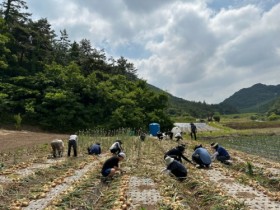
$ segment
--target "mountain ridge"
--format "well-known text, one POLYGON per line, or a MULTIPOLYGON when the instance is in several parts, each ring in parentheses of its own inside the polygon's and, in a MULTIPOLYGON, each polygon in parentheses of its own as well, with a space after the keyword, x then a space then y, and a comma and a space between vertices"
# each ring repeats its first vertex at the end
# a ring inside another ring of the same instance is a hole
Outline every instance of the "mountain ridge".
POLYGON ((222 102, 217 104, 208 104, 204 102, 200 102, 190 101, 173 95, 150 84, 147 85, 155 91, 159 93, 164 93, 168 95, 169 101, 169 107, 168 112, 172 115, 183 115, 187 113, 194 116, 199 117, 205 117, 207 112, 218 112, 221 114, 225 114, 246 113, 250 112, 263 113, 268 112, 274 105, 280 97, 280 85, 268 85, 260 83, 256 83, 250 87, 241 89, 232 95, 227 98, 222 102), (203 112, 202 116, 197 113, 203 112))
POLYGON ((219 104, 222 105, 229 105, 235 107, 238 111, 243 113, 246 112, 265 112, 269 110, 269 109, 280 96, 280 85, 267 85, 260 83, 256 83, 258 84, 252 85, 253 86, 247 88, 243 88, 236 92, 232 95, 219 104))

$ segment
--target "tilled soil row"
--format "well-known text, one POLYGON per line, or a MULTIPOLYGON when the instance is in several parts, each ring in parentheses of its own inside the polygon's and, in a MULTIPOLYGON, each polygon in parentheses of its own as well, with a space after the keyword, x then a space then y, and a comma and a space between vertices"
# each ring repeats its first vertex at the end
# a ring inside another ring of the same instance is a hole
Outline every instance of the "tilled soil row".
POLYGON ((41 163, 31 163, 27 164, 27 167, 19 169, 8 169, 2 172, 4 173, 1 174, 7 174, 5 175, 0 175, 0 183, 10 183, 14 181, 17 181, 23 178, 33 174, 38 170, 40 170, 48 168, 54 165, 62 162, 65 161, 65 158, 62 158, 58 159, 47 159, 45 162, 41 163))
MULTIPOLYGON (((203 177, 207 179, 213 184, 214 184, 215 188, 220 189, 220 194, 229 196, 238 201, 242 203, 243 202, 251 209, 265 209, 263 210, 270 209, 280 209, 280 202, 278 202, 279 198, 277 193, 272 193, 270 192, 265 194, 261 191, 256 189, 253 187, 242 184, 237 182, 234 178, 224 175, 221 171, 227 171, 227 169, 223 168, 219 171, 218 167, 226 167, 218 163, 213 163, 214 167, 209 170, 205 170, 204 176, 203 177), (273 198, 268 196, 272 194, 273 198)), ((273 166, 278 166, 277 163, 273 163, 267 160, 263 159, 254 165, 263 168, 267 173, 273 174, 275 176, 279 177, 278 168, 274 168, 273 166)), ((235 152, 236 158, 234 159, 243 162, 251 161, 254 164, 254 160, 257 160, 249 156, 247 156, 243 153, 239 152, 235 152), (243 160, 244 156, 246 161, 243 160)), ((230 174, 231 172, 229 171, 225 174, 230 174)))
POLYGON ((235 157, 234 155, 234 160, 241 163, 251 163, 252 165, 257 167, 264 171, 264 172, 269 178, 274 179, 279 179, 280 177, 280 164, 276 162, 262 158, 256 156, 243 153, 238 151, 234 151, 235 157))
POLYGON ((254 187, 247 186, 236 182, 235 178, 228 177, 222 174, 222 172, 214 168, 210 169, 212 170, 206 170, 206 173, 210 181, 214 183, 216 188, 220 188, 222 193, 229 195, 238 200, 245 203, 249 208, 253 210, 258 209, 266 210, 267 209, 280 209, 280 202, 274 201, 262 192, 253 188, 254 187))
POLYGON ((90 172, 91 170, 95 170, 96 166, 100 165, 100 161, 104 161, 107 156, 108 155, 103 155, 99 158, 101 159, 96 159, 89 163, 81 163, 80 168, 72 171, 72 175, 65 178, 60 178, 62 179, 57 178, 58 181, 52 185, 47 187, 49 189, 47 192, 43 193, 36 199, 29 202, 21 203, 23 202, 20 203, 22 208, 18 208, 20 204, 15 203, 16 204, 10 208, 12 209, 16 209, 35 210, 39 210, 44 209, 62 194, 66 194, 72 191, 73 189, 73 185, 78 182, 84 177, 86 173, 90 172))

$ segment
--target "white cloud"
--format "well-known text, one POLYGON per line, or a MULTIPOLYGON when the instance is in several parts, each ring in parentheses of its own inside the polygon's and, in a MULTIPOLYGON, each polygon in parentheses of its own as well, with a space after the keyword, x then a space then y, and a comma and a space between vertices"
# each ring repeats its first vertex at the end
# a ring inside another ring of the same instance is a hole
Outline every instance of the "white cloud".
POLYGON ((138 70, 138 75, 152 84, 164 90, 168 90, 173 95, 192 101, 205 101, 209 103, 218 103, 242 88, 249 87, 257 83, 274 84, 280 84, 277 74, 280 61, 280 42, 279 38, 280 30, 279 20, 280 12, 280 4, 273 0, 266 1, 254 0, 233 1, 191 0, 187 1, 179 0, 170 1, 164 0, 145 1, 131 0, 116 0, 112 1, 86 0, 82 3, 73 0, 45 1, 30 0, 29 5, 31 11, 36 18, 46 17, 57 31, 66 29, 72 39, 78 41, 83 38, 89 39, 96 48, 104 48, 107 53, 115 57, 124 56, 133 62, 138 70))

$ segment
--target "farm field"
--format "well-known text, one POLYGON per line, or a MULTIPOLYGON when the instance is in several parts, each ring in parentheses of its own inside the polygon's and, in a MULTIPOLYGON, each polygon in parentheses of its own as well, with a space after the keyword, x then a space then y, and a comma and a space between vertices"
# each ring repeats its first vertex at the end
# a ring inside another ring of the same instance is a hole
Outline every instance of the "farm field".
MULTIPOLYGON (((142 143, 137 136, 131 136, 124 130, 113 132, 108 135, 101 131, 89 131, 79 133, 79 146, 78 157, 64 157, 56 159, 48 158, 51 153, 50 141, 55 138, 62 138, 66 145, 68 136, 65 135, 17 131, 8 131, 2 130, 0 134, 0 162, 1 166, 0 173, 0 209, 95 209, 99 210, 114 209, 161 210, 210 209, 280 209, 280 166, 279 159, 267 159, 262 153, 256 154, 253 149, 263 142, 270 142, 266 147, 266 153, 275 155, 274 150, 279 148, 279 140, 277 136, 255 139, 245 137, 243 142, 232 139, 215 139, 229 150, 233 158, 233 164, 229 166, 214 162, 210 170, 198 169, 187 162, 183 162, 188 170, 188 179, 183 182, 179 182, 165 173, 160 173, 165 167, 163 159, 164 152, 178 144, 174 141, 168 140, 159 141, 153 137, 147 137, 142 143), (127 172, 116 177, 108 183, 100 182, 100 172, 103 162, 112 155, 108 153, 108 149, 115 139, 122 139, 127 159, 120 165, 127 172), (86 155, 86 147, 97 141, 101 143, 103 153, 100 157, 86 155), (251 150, 238 150, 242 146, 251 150), (270 147, 271 143, 275 147, 270 147)), ((188 145, 185 155, 190 158, 195 145, 201 143, 211 152, 209 146, 210 140, 203 140, 193 141, 184 135, 184 140, 180 142, 188 145)))

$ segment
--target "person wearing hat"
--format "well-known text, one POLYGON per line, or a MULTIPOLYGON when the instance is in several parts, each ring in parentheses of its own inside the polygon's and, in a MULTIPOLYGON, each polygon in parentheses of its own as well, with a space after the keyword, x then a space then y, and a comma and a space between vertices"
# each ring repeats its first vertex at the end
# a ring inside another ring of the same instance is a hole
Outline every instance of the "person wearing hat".
POLYGON ((110 150, 112 154, 118 154, 123 151, 123 149, 121 145, 122 145, 122 141, 121 140, 117 140, 111 145, 110 150))
POLYGON ((211 148, 213 148, 215 152, 214 153, 211 158, 212 158, 212 162, 213 161, 216 159, 221 162, 228 165, 230 164, 228 160, 230 159, 230 156, 227 150, 222 147, 217 143, 211 143, 211 148))
POLYGON ((110 158, 105 161, 102 168, 101 173, 103 177, 113 177, 116 172, 118 171, 123 172, 123 171, 119 166, 119 162, 124 160, 126 157, 125 153, 121 152, 116 156, 114 156, 110 158))
POLYGON ((164 158, 164 159, 168 156, 173 158, 181 163, 182 163, 182 159, 183 159, 188 162, 192 164, 193 164, 191 160, 190 161, 187 157, 186 158, 183 154, 185 150, 185 146, 183 143, 182 145, 178 145, 177 147, 171 149, 165 153, 164 158))
POLYGON ((201 146, 203 145, 196 145, 194 149, 194 153, 192 154, 192 158, 193 162, 197 163, 199 166, 196 168, 209 168, 211 164, 212 160, 211 161, 211 157, 210 155, 206 149, 201 146))
POLYGON ((93 155, 100 155, 101 153, 101 148, 100 143, 96 142, 98 143, 93 144, 92 146, 88 147, 88 154, 93 155))
POLYGON ((165 170, 169 171, 171 174, 175 176, 178 180, 182 181, 186 179, 187 175, 187 170, 185 166, 183 164, 171 157, 167 156, 165 159, 166 166, 167 166, 165 170))

